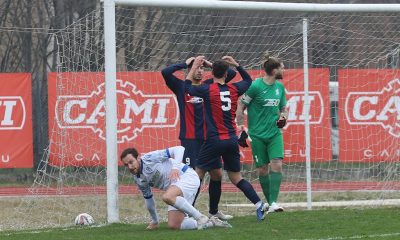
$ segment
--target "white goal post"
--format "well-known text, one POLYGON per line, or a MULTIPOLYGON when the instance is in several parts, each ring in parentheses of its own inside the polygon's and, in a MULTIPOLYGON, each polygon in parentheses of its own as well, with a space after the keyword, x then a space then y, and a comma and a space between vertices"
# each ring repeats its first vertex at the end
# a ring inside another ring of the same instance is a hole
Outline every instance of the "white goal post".
MULTIPOLYGON (((241 10, 245 11, 252 10, 296 12, 396 12, 400 12, 400 4, 320 4, 261 2, 198 0, 183 1, 179 0, 104 0, 104 26, 105 48, 105 71, 106 93, 106 130, 107 164, 107 219, 109 223, 115 222, 119 222, 118 201, 118 183, 117 126, 116 79, 116 46, 115 5, 156 7, 169 8, 193 8, 206 9, 241 10)), ((305 122, 306 134, 306 144, 307 180, 307 207, 311 209, 310 154, 310 135, 308 115, 305 122)), ((308 51, 307 46, 307 18, 303 23, 303 48, 304 80, 305 100, 308 101, 308 62, 307 55, 308 51)))

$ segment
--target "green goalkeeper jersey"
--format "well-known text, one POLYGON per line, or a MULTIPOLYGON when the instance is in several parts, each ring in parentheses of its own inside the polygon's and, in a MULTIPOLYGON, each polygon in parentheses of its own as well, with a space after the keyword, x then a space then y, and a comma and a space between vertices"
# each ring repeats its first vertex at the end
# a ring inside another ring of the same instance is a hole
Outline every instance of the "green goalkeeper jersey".
POLYGON ((279 118, 280 114, 280 110, 284 109, 286 105, 286 96, 285 89, 282 83, 278 81, 271 85, 269 85, 263 81, 263 78, 257 78, 252 83, 250 87, 245 94, 243 98, 241 98, 241 102, 247 106, 249 135, 252 137, 258 137, 264 139, 271 138, 277 134, 281 134, 280 129, 276 126, 276 122, 279 118))

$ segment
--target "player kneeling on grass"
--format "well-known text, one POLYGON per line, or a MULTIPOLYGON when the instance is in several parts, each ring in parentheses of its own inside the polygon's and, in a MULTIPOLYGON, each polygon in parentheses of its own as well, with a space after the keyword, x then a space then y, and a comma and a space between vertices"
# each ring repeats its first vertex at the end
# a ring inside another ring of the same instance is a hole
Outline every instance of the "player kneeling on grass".
POLYGON ((196 172, 188 166, 182 163, 182 160, 185 148, 181 146, 177 146, 161 150, 156 150, 140 156, 138 152, 135 148, 128 148, 123 151, 120 158, 124 165, 133 175, 134 180, 143 194, 146 206, 151 216, 151 222, 146 229, 156 229, 159 225, 159 218, 156 209, 155 203, 151 189, 152 187, 166 191, 162 196, 162 200, 168 205, 168 226, 172 229, 202 229, 212 227, 232 227, 229 223, 222 221, 215 217, 209 218, 198 211, 192 204, 200 184, 199 178, 196 172))

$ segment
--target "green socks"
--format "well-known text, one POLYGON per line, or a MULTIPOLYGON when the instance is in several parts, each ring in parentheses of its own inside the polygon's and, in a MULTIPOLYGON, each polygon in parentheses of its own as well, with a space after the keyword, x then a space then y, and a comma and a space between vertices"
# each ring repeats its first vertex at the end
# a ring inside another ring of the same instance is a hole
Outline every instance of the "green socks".
POLYGON ((261 185, 263 193, 268 203, 270 204, 270 200, 269 202, 270 196, 270 182, 269 175, 263 176, 259 175, 259 181, 261 185))
POLYGON ((276 172, 270 171, 269 176, 270 189, 269 190, 270 193, 268 201, 269 203, 270 204, 277 201, 280 189, 280 187, 282 179, 282 173, 280 172, 276 172))

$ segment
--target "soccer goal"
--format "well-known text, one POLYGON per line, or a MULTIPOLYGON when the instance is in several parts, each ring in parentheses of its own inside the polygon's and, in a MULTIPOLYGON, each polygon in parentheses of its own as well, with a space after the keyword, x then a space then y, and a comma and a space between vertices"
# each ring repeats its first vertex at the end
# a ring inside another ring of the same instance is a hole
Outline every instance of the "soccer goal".
MULTIPOLYGON (((264 75, 261 64, 263 53, 267 51, 282 59, 285 65, 284 80, 289 111, 288 124, 283 130, 285 154, 282 186, 279 201, 284 207, 306 209, 322 206, 379 206, 387 204, 399 204, 400 188, 400 4, 304 4, 230 1, 104 0, 102 7, 55 34, 58 51, 58 72, 49 74, 49 146, 39 166, 34 184, 31 189, 32 196, 21 201, 19 211, 26 213, 24 227, 46 227, 72 224, 75 216, 82 212, 89 212, 96 222, 144 222, 149 219, 142 198, 132 183, 130 173, 118 167, 118 155, 123 148, 134 145, 141 153, 179 144, 179 113, 176 99, 163 80, 160 70, 169 64, 183 62, 189 57, 203 55, 212 62, 226 55, 231 55, 255 78, 264 75)), ((240 191, 224 178, 220 209, 233 214, 252 214, 247 201, 240 191)), ((243 176, 253 184, 262 197, 250 149, 241 149, 243 176)), ((208 206, 207 183, 197 203, 201 211, 206 212, 208 206)), ((156 193, 157 204, 161 215, 165 217, 166 209, 156 193)), ((186 72, 180 71, 175 74, 183 79, 186 72)))

